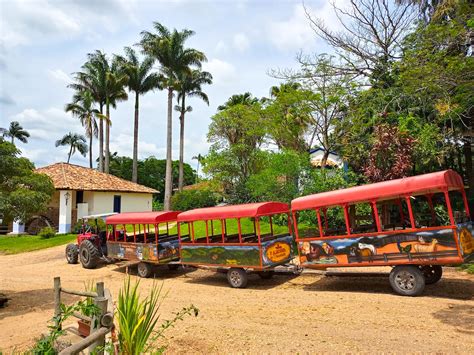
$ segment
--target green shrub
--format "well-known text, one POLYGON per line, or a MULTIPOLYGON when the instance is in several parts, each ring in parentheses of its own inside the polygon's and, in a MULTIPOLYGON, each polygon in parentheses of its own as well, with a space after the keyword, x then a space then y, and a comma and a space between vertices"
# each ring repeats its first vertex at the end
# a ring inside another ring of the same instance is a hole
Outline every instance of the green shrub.
POLYGON ((214 192, 207 190, 185 190, 181 192, 178 192, 172 196, 171 205, 172 203, 172 209, 176 211, 185 211, 198 208, 209 207, 215 206, 218 200, 218 196, 214 192))
POLYGON ((48 239, 56 236, 56 232, 54 228, 50 227, 45 227, 41 229, 38 234, 42 239, 48 239))
POLYGON ((157 201, 158 200, 153 200, 152 203, 152 210, 155 211, 163 211, 163 206, 164 206, 163 202, 157 201))
POLYGON ((466 263, 459 266, 459 269, 465 271, 470 274, 474 274, 474 263, 466 263))

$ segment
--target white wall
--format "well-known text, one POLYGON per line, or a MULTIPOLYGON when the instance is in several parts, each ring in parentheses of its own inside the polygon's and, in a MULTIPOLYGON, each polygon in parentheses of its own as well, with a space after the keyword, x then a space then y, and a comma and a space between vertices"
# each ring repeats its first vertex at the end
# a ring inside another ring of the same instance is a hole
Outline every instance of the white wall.
POLYGON ((140 193, 103 192, 93 192, 90 192, 92 196, 92 204, 85 196, 84 201, 89 203, 89 214, 96 214, 113 212, 113 207, 114 195, 121 195, 121 212, 131 212, 152 211, 152 194, 140 193))

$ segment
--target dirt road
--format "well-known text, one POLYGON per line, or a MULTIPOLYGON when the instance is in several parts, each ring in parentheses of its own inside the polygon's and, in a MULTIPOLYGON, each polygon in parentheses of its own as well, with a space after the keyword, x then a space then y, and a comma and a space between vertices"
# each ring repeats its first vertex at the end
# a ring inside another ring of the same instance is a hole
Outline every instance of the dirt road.
MULTIPOLYGON (((169 345, 169 353, 294 353, 335 352, 401 352, 474 353, 474 276, 452 270, 445 271, 445 276, 437 285, 427 286, 424 296, 415 298, 401 297, 393 294, 386 277, 328 277, 305 273, 300 276, 279 275, 270 280, 261 280, 257 275, 251 275, 247 289, 229 289, 224 275, 202 270, 190 271, 171 271, 157 268, 155 281, 164 283, 164 288, 170 291, 162 306, 162 319, 170 318, 172 312, 192 303, 200 309, 198 318, 187 318, 168 332, 165 342, 169 345)), ((7 307, 0 310, 0 349, 7 353, 27 349, 40 334, 46 330, 47 322, 53 315, 53 300, 52 285, 54 276, 60 276, 64 286, 73 289, 83 289, 84 282, 90 280, 103 281, 115 297, 125 278, 125 268, 117 265, 107 265, 95 270, 85 270, 79 265, 67 265, 63 255, 64 246, 18 255, 0 256, 0 291, 12 298, 7 307)), ((145 294, 153 284, 153 279, 141 279, 141 290, 145 294)), ((72 302, 75 298, 69 297, 65 301, 72 302)))

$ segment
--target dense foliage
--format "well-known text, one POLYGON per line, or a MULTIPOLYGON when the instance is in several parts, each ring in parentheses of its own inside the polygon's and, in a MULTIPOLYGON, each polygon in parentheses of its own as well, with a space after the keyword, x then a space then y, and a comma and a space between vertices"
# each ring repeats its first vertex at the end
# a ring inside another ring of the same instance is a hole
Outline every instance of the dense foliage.
POLYGON ((215 206, 218 200, 218 196, 216 193, 209 190, 204 189, 202 190, 184 190, 180 192, 175 193, 172 198, 171 202, 172 210, 177 211, 185 211, 198 208, 209 207, 215 206))
POLYGON ((34 173, 34 165, 27 158, 19 157, 20 151, 12 144, 1 139, 0 140, 0 214, 5 222, 9 222, 15 219, 25 222, 33 215, 45 209, 54 191, 54 187, 50 178, 43 174, 34 173))

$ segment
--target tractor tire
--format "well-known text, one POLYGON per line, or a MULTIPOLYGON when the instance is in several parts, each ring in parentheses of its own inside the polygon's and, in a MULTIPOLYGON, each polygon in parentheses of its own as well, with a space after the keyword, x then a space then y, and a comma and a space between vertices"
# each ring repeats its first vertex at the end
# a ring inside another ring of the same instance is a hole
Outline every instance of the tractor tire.
POLYGON ((100 252, 94 244, 89 240, 84 240, 81 244, 79 250, 79 255, 80 261, 83 267, 87 269, 94 269, 98 265, 100 258, 100 252))
POLYGON ((425 278, 425 284, 429 285, 437 282, 441 279, 442 275, 442 267, 439 265, 420 265, 419 267, 423 274, 425 278))
POLYGON ((142 262, 141 261, 138 265, 137 269, 137 273, 139 277, 144 278, 148 278, 151 276, 152 272, 152 265, 148 263, 142 262))
POLYGON ((67 262, 70 264, 76 264, 78 263, 79 253, 79 249, 77 245, 75 244, 68 244, 65 251, 67 262))
POLYGON ((425 287, 425 278, 422 271, 416 266, 410 265, 400 265, 393 268, 389 276, 390 284, 395 292, 401 295, 406 296, 416 296, 420 295, 423 291, 425 287))
POLYGON ((244 288, 247 286, 248 278, 247 272, 243 269, 239 268, 232 268, 228 270, 227 274, 227 278, 229 283, 231 287, 236 288, 244 288))

